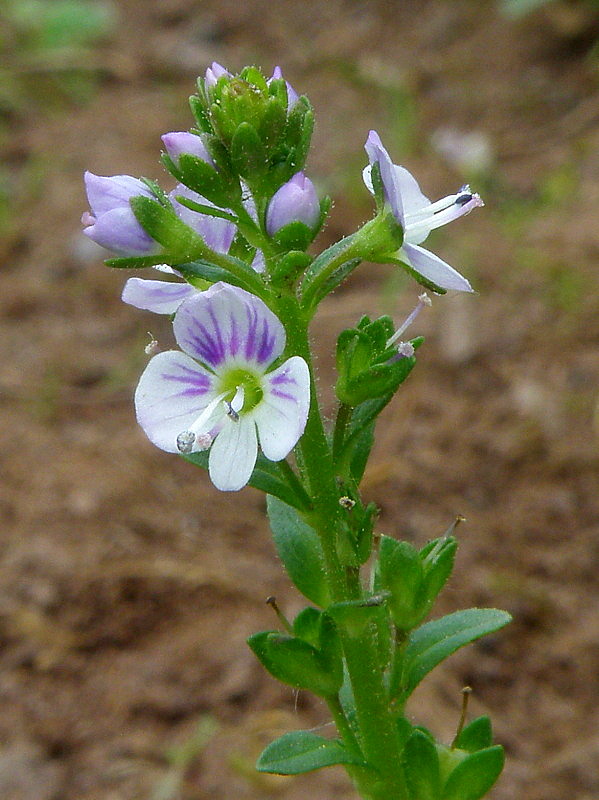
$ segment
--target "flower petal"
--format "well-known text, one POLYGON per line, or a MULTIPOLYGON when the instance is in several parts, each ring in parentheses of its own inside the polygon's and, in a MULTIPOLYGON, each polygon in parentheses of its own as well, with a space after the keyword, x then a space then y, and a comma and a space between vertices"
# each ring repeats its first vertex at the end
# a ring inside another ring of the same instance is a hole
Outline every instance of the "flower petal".
POLYGON ((89 204, 94 216, 99 216, 117 207, 129 207, 129 201, 131 197, 142 195, 152 197, 152 193, 141 180, 128 175, 102 176, 86 171, 84 175, 85 188, 89 204))
POLYGON ((137 220, 131 208, 122 206, 114 208, 97 217, 94 223, 84 229, 83 233, 100 245, 121 254, 128 255, 145 255, 156 252, 161 248, 144 230, 137 220))
POLYGON ((403 166, 394 165, 394 171, 395 183, 398 188, 401 198, 404 214, 406 218, 411 214, 416 213, 430 205, 430 200, 423 194, 417 181, 409 171, 403 166))
POLYGON ((217 371, 224 367, 244 366, 262 371, 283 352, 285 344, 285 331, 279 320, 260 299, 242 289, 219 282, 185 301, 179 308, 173 324, 175 337, 182 350, 217 371))
POLYGON ((165 281, 144 279, 134 277, 127 280, 122 293, 122 301, 138 308, 162 314, 174 314, 184 300, 195 294, 198 290, 189 284, 165 281))
MULTIPOLYGON (((379 166, 385 199, 389 204, 397 221, 404 227, 404 212, 401 195, 395 172, 395 166, 383 145, 378 134, 372 130, 369 134, 365 146, 366 151, 369 158, 371 169, 375 162, 379 166)), ((372 181, 371 174, 367 177, 364 173, 364 179, 368 188, 372 191, 372 181)))
POLYGON ((304 430, 310 405, 310 377, 308 367, 304 359, 294 355, 275 370, 264 377, 264 396, 253 415, 257 425, 261 448, 265 456, 272 461, 278 461, 286 457, 296 444, 304 430))
POLYGON ((214 396, 213 377, 188 356, 177 351, 168 351, 159 354, 151 359, 141 377, 135 393, 135 403, 137 419, 150 441, 160 448, 168 452, 178 452, 177 443, 177 436, 190 427, 214 396))
POLYGON ((245 486, 250 478, 256 462, 257 454, 257 444, 256 425, 250 417, 241 417, 237 422, 227 419, 222 429, 216 438, 211 448, 209 456, 209 475, 216 488, 222 491, 237 491, 245 486))
POLYGON ((473 292, 470 282, 447 263, 431 252, 419 246, 404 242, 399 254, 400 258, 403 260, 417 272, 441 288, 451 290, 473 292))

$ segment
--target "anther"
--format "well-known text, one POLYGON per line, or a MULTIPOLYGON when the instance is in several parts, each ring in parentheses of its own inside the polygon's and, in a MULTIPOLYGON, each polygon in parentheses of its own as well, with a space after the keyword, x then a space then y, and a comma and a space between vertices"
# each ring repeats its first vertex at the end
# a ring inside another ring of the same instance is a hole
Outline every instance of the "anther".
POLYGON ((397 348, 397 354, 402 357, 413 357, 415 352, 414 346, 409 342, 400 342, 397 348))
POLYGON ((209 449, 213 441, 212 436, 208 433, 204 433, 196 435, 196 445, 199 450, 205 450, 209 449))
POLYGON ((227 401, 224 401, 227 408, 227 414, 232 421, 237 422, 239 421, 239 416, 238 412, 234 410, 231 403, 227 401))
POLYGON ((144 351, 147 355, 153 355, 158 348, 158 342, 152 333, 149 330, 147 333, 150 338, 150 342, 145 346, 144 351))
POLYGON ((179 451, 184 454, 188 454, 191 453, 194 444, 196 440, 196 436, 191 430, 187 430, 180 433, 177 437, 176 443, 179 451))

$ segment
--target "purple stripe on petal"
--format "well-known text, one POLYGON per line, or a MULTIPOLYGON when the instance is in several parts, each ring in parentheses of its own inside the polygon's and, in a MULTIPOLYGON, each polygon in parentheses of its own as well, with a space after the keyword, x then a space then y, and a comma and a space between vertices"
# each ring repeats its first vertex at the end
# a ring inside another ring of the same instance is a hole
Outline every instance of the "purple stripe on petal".
POLYGON ((184 301, 175 317, 174 330, 177 341, 184 351, 211 367, 219 373, 228 362, 234 362, 238 366, 245 362, 250 366, 265 367, 283 352, 285 341, 285 331, 279 320, 261 300, 242 289, 218 282, 206 291, 184 301))

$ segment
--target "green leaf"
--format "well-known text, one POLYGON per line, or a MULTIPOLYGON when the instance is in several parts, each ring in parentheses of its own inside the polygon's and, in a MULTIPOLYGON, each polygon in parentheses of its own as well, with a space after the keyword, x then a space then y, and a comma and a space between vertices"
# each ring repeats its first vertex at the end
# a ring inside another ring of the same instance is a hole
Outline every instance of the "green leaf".
POLYGON ((270 495, 267 499, 267 510, 276 548, 289 576, 298 589, 310 600, 317 605, 326 608, 330 603, 330 595, 325 581, 324 558, 318 535, 298 514, 290 505, 270 495))
POLYGON ((406 780, 411 800, 439 800, 440 788, 440 780, 439 761, 434 742, 423 732, 417 729, 412 734, 405 744, 402 758, 406 780))
POLYGON ((497 780, 503 768, 504 762, 504 752, 502 746, 496 745, 469 755, 452 771, 448 778, 441 796, 442 800, 478 800, 486 794, 497 780))
POLYGON ((470 752, 475 752, 492 746, 492 730, 490 718, 485 715, 475 719, 462 729, 453 746, 470 752))
POLYGON ((454 613, 433 621, 426 623, 410 634, 403 658, 403 672, 392 679, 392 695, 407 698, 427 674, 436 666, 460 648, 487 634, 495 632, 510 622, 511 618, 507 612, 495 609, 472 608, 454 613))
MULTIPOLYGON (((259 453, 256 465, 248 483, 253 487, 263 491, 268 495, 272 495, 278 498, 288 505, 303 511, 307 510, 308 498, 301 495, 287 483, 282 475, 278 462, 271 462, 259 453)), ((191 463, 204 469, 208 469, 209 450, 181 456, 191 463)))
POLYGON ((339 741, 323 738, 309 731, 295 731, 283 735, 266 747, 257 762, 256 767, 259 772, 264 772, 285 775, 299 774, 338 764, 351 764, 361 766, 366 766, 365 762, 346 750, 339 741))

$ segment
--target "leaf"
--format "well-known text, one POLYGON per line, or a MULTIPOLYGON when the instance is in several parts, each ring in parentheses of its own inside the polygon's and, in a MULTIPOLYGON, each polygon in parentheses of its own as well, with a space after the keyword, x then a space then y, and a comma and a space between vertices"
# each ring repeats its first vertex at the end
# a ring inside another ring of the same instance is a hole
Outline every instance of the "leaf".
MULTIPOLYGON (((256 465, 248 483, 253 487, 281 499, 286 504, 303 511, 307 510, 307 498, 303 497, 288 484, 282 475, 278 462, 271 462, 259 453, 256 465)), ((208 469, 209 451, 203 451, 182 456, 189 462, 204 469, 208 469)))
POLYGON ((325 579, 324 558, 318 535, 298 514, 290 505, 270 495, 267 499, 267 510, 276 548, 289 576, 298 589, 310 600, 318 606, 325 608, 330 604, 330 598, 325 579))
POLYGON ((351 764, 361 766, 366 766, 365 762, 345 749, 343 745, 337 740, 326 739, 308 731, 295 731, 283 735, 266 747, 257 762, 256 767, 258 771, 285 775, 299 774, 338 764, 351 764))
POLYGON ((503 747, 496 745, 472 754, 463 760, 451 773, 448 778, 441 796, 443 800, 478 800, 486 794, 496 781, 502 771, 504 763, 504 754, 503 747))
POLYGON ((399 680, 391 681, 395 687, 394 696, 402 695, 405 700, 422 680, 432 669, 457 650, 483 636, 498 630, 510 622, 511 616, 502 610, 473 608, 456 612, 436 620, 426 623, 411 633, 403 657, 403 673, 399 680))

